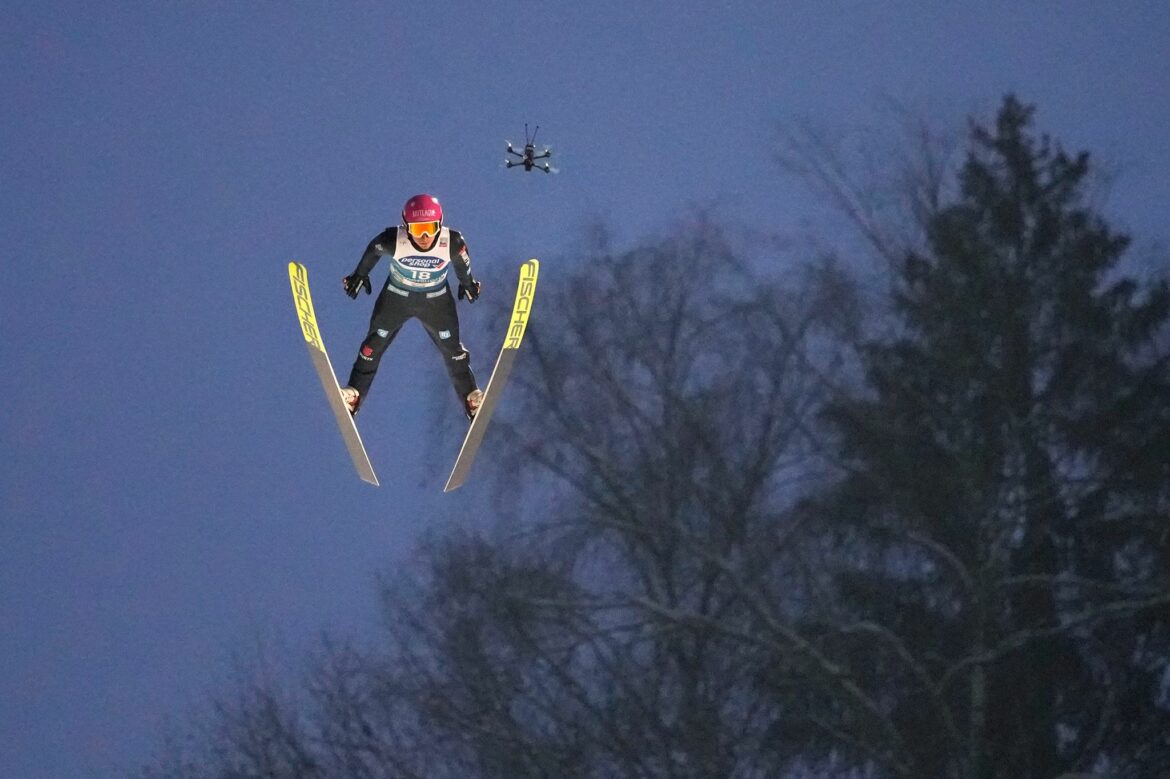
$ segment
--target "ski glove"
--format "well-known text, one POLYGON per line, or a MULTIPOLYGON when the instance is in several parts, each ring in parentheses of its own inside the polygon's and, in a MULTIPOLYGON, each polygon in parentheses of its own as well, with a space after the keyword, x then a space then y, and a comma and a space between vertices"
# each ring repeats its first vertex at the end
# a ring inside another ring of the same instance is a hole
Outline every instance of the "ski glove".
POLYGON ((367 275, 354 274, 343 278, 344 289, 347 295, 351 298, 356 299, 360 290, 364 288, 367 295, 372 293, 372 285, 367 275))
POLYGON ((468 286, 459 285, 458 294, 458 298, 462 299, 466 297, 469 303, 474 303, 480 294, 481 285, 480 281, 472 280, 468 286))

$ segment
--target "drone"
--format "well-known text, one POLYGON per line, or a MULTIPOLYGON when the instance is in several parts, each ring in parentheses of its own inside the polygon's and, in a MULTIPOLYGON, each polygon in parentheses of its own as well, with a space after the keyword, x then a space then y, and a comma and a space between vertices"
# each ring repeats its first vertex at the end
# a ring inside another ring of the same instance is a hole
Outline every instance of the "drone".
POLYGON ((529 138, 528 131, 528 126, 526 122, 525 127, 526 142, 522 153, 515 150, 510 141, 507 141, 507 153, 519 159, 514 160, 505 156, 505 162, 507 169, 516 166, 522 166, 526 172, 537 169, 547 173, 556 172, 548 162, 540 163, 536 161, 552 157, 552 149, 546 145, 542 152, 537 155, 535 144, 536 133, 540 130, 538 125, 529 138))

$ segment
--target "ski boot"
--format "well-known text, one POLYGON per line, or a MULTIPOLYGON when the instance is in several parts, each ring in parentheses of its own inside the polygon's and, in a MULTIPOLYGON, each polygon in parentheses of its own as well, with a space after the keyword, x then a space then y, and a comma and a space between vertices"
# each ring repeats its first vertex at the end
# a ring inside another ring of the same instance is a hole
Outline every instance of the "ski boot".
POLYGON ((469 420, 473 420, 483 401, 484 394, 478 387, 467 395, 465 401, 465 412, 469 420))
POLYGON ((349 411, 351 416, 356 415, 360 400, 360 393, 352 387, 347 386, 340 388, 342 399, 349 411))

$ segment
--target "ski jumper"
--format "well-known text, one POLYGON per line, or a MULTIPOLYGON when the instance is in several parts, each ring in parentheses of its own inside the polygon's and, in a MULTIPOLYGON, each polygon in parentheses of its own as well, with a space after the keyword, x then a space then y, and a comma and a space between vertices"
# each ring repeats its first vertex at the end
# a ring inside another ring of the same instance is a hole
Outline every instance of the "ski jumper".
POLYGON ((417 317, 442 356, 452 384, 461 402, 478 386, 470 366, 469 351, 461 344, 456 303, 448 282, 449 271, 453 268, 459 282, 465 286, 471 285, 470 260, 466 245, 459 232, 442 226, 432 248, 423 252, 412 244, 405 229, 390 226, 371 241, 354 271, 355 275, 368 276, 381 257, 390 257, 390 274, 375 303, 368 333, 361 346, 347 384, 360 392, 360 402, 364 402, 373 381, 383 354, 407 320, 417 317))

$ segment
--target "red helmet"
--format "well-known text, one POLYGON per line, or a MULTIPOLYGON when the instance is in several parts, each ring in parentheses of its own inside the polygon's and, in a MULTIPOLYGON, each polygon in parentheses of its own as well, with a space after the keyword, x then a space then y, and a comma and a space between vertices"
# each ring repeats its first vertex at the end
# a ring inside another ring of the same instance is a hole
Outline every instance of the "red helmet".
POLYGON ((442 206, 437 198, 428 194, 419 194, 412 197, 405 203, 402 213, 402 220, 411 236, 418 239, 435 236, 441 227, 443 219, 442 206))

